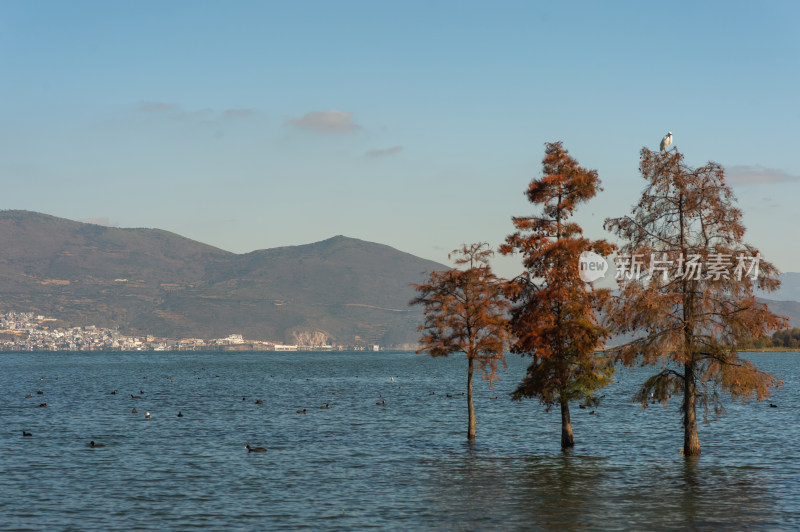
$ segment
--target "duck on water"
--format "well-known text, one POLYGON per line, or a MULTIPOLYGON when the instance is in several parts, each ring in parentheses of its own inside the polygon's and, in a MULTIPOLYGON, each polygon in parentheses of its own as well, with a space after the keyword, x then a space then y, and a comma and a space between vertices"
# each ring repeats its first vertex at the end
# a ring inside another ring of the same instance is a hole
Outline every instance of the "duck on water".
POLYGON ((249 444, 244 446, 248 451, 249 452, 266 452, 267 450, 266 448, 262 447, 250 447, 249 444))

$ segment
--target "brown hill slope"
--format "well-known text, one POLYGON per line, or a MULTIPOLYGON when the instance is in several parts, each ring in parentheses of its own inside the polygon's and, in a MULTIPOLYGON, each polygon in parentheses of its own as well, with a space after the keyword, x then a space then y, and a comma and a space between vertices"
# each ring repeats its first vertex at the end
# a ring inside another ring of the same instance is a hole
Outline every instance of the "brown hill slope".
POLYGON ((162 336, 212 338, 240 332, 247 338, 291 341, 295 331, 325 330, 335 341, 392 344, 415 342, 421 312, 406 305, 414 295, 409 283, 422 281, 424 272, 446 267, 379 244, 339 236, 313 244, 256 251, 238 255, 157 229, 121 229, 81 223, 25 211, 0 211, 0 310, 33 311, 59 318, 76 325, 93 324, 108 327, 118 326, 124 332, 162 336))

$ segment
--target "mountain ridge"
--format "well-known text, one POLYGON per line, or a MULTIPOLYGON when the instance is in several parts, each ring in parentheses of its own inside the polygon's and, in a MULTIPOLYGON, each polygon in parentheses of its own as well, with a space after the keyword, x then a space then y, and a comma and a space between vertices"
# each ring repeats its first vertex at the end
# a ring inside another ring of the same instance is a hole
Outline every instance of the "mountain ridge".
MULTIPOLYGON (((239 332, 249 339, 293 343, 296 332, 324 331, 335 343, 396 345, 417 343, 417 325, 422 322, 422 308, 408 306, 415 293, 410 283, 423 282, 426 272, 449 267, 381 244, 339 235, 314 243, 255 250, 237 254, 157 228, 120 228, 70 220, 32 211, 0 210, 0 311, 31 311, 59 319, 69 324, 120 328, 123 333, 178 338, 218 338, 239 332)), ((787 296, 800 295, 800 273, 782 273, 783 284, 778 291, 757 294, 777 314, 789 317, 792 325, 800 325, 800 302, 787 296)))
POLYGON ((423 281, 426 272, 447 266, 380 244, 339 235, 315 243, 256 250, 239 255, 159 229, 137 228, 115 228, 63 219, 41 213, 17 211, 0 211, 0 249, 5 250, 0 258, 0 310, 25 310, 53 316, 72 324, 117 327, 129 333, 173 337, 215 338, 238 332, 253 340, 292 341, 295 332, 322 330, 338 343, 380 343, 386 345, 415 343, 422 309, 407 306, 415 291, 409 284, 423 281))

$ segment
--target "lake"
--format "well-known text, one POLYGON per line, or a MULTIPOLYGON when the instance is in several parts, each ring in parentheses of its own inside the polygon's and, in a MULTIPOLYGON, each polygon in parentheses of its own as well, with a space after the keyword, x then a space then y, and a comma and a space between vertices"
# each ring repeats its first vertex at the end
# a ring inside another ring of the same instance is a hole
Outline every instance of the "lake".
POLYGON ((572 406, 576 448, 568 454, 560 451, 560 413, 547 411, 536 401, 511 402, 508 395, 523 374, 528 361, 512 354, 494 389, 476 378, 477 443, 467 444, 465 390, 465 358, 436 359, 408 352, 154 352, 0 353, 0 527, 4 530, 183 530, 205 528, 217 530, 378 529, 416 530, 745 529, 800 529, 800 359, 798 353, 747 354, 760 367, 786 381, 768 402, 727 403, 728 414, 699 427, 703 456, 691 461, 681 457, 682 428, 678 402, 644 408, 630 401, 636 387, 653 369, 620 369, 596 413, 572 406), (248 453, 244 445, 267 447, 267 453, 248 453), (88 448, 91 440, 105 447, 88 448))

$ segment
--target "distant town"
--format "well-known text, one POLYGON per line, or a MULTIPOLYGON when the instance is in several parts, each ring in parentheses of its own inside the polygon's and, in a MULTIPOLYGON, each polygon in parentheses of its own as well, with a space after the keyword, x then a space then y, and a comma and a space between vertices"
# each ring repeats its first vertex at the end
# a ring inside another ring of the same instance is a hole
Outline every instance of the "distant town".
MULTIPOLYGON (((93 325, 77 327, 55 327, 57 319, 38 315, 32 312, 9 312, 0 314, 0 351, 175 351, 210 350, 233 351, 304 351, 363 350, 379 351, 383 348, 378 345, 364 345, 360 344, 340 345, 327 343, 327 336, 318 332, 311 334, 307 333, 295 334, 298 343, 289 345, 281 343, 246 339, 240 334, 231 334, 225 338, 211 339, 185 338, 163 338, 150 335, 140 336, 125 336, 115 329, 98 327, 93 325)), ((409 350, 415 346, 401 346, 409 350)))

